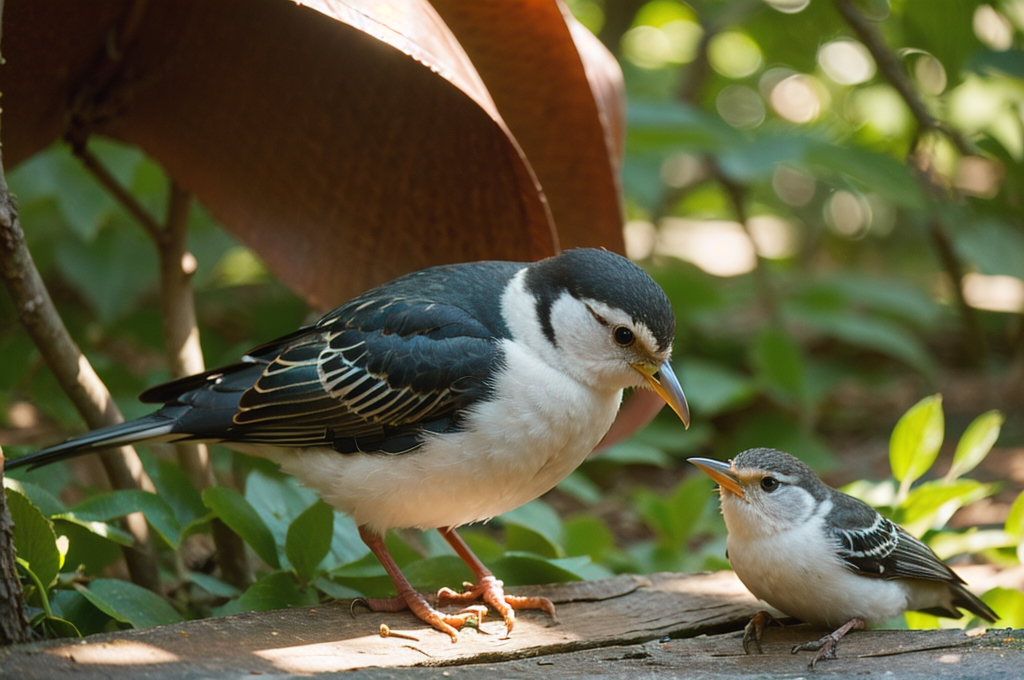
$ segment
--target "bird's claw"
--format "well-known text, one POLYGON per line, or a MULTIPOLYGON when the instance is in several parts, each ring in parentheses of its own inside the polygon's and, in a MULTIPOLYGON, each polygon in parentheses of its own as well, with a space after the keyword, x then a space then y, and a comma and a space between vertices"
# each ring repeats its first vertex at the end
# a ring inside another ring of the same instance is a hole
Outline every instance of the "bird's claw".
POLYGON ((440 589, 437 594, 438 604, 463 604, 481 600, 495 609, 502 617, 506 627, 506 638, 511 632, 515 623, 515 610, 526 609, 542 609, 556 619, 555 605, 546 598, 505 595, 502 582, 492 575, 483 576, 476 584, 464 584, 465 589, 460 593, 447 588, 440 589))
POLYGON ((764 653, 760 643, 765 628, 773 624, 777 624, 781 625, 769 612, 762 610, 754 615, 745 627, 742 642, 743 649, 745 654, 751 654, 750 644, 752 641, 759 655, 764 653))
POLYGON ((421 594, 413 592, 408 597, 398 596, 390 598, 355 598, 350 605, 350 612, 354 618, 357 605, 378 612, 394 612, 409 609, 419 618, 441 632, 448 634, 454 644, 458 639, 457 631, 464 627, 480 628, 488 610, 482 605, 469 606, 459 612, 452 614, 443 613, 431 606, 421 594))
POLYGON ((866 627, 866 621, 859 617, 854 617, 835 631, 817 640, 795 645, 790 652, 795 654, 801 651, 812 651, 816 652, 809 663, 808 667, 813 670, 817 662, 823 660, 829 660, 837 658, 837 648, 840 640, 852 629, 862 629, 866 627))

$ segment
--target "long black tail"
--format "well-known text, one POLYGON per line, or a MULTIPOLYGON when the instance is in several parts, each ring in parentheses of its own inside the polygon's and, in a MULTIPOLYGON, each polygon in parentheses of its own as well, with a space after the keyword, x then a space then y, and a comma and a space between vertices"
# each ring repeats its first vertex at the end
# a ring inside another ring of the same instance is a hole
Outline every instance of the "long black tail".
POLYGON ((967 610, 979 617, 993 623, 999 619, 999 616, 986 604, 979 598, 969 591, 962 585, 958 585, 955 589, 955 595, 953 601, 953 605, 967 610))
POLYGON ((173 434, 176 418, 158 412, 135 420, 91 431, 57 445, 14 459, 6 459, 4 467, 5 471, 29 465, 33 469, 54 462, 97 451, 132 444, 153 441, 165 441, 179 439, 188 435, 173 434))

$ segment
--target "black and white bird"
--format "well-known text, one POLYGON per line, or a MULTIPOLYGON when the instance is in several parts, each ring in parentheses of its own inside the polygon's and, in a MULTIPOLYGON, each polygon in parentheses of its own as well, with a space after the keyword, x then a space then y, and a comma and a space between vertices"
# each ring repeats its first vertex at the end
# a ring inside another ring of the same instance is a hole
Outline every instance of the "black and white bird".
POLYGON ((251 350, 241 362, 152 388, 141 395, 142 402, 164 404, 157 412, 130 422, 93 431, 59 445, 7 462, 6 469, 41 465, 109 447, 148 442, 209 441, 271 460, 355 520, 365 541, 393 579, 399 595, 391 600, 370 600, 371 608, 383 610, 411 609, 417 616, 456 639, 456 632, 480 607, 451 615, 435 610, 406 580, 384 546, 383 535, 390 528, 438 529, 474 572, 478 582, 462 594, 443 589, 438 602, 464 604, 480 599, 498 610, 511 632, 517 608, 555 609, 547 599, 505 597, 502 586, 454 532, 455 527, 492 518, 535 499, 558 484, 585 459, 613 423, 625 388, 650 386, 689 424, 687 402, 669 363, 675 331, 674 313, 665 292, 639 267, 619 255, 597 249, 576 249, 533 263, 490 261, 435 267, 411 273, 362 294, 307 327, 251 350))
MULTIPOLYGON (((993 623, 998 617, 986 604, 966 589, 964 582, 923 543, 863 502, 825 485, 806 464, 790 454, 767 448, 745 450, 728 463, 702 458, 687 459, 719 484, 722 514, 727 528, 727 556, 737 576, 756 597, 789 616, 835 631, 819 640, 794 647, 793 651, 816 651, 810 667, 823 658, 834 658, 837 641, 850 630, 878 624, 912 609, 950 618, 962 618, 960 608, 993 623)), ((747 627, 742 645, 747 653, 752 640, 759 652, 763 627, 772 620, 768 612, 760 612, 747 627)))

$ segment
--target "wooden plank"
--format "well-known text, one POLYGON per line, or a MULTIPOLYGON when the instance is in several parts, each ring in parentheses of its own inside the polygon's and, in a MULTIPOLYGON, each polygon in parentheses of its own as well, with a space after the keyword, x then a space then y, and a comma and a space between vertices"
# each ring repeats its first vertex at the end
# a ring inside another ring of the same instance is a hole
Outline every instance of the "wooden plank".
POLYGON ((408 613, 376 613, 359 610, 352 618, 347 602, 326 604, 316 608, 243 614, 142 630, 92 636, 79 642, 55 641, 16 648, 0 661, 0 675, 24 679, 50 679, 74 672, 76 678, 108 677, 116 671, 120 680, 130 680, 133 669, 146 670, 146 677, 184 677, 199 673, 308 674, 380 667, 455 665, 496 662, 732 629, 742 625, 757 608, 756 602, 731 572, 697 575, 658 574, 650 577, 622 576, 604 581, 515 589, 518 594, 543 594, 558 604, 559 621, 553 622, 542 612, 521 612, 512 636, 505 638, 502 621, 486 621, 480 631, 465 630, 455 645, 445 635, 426 628, 408 613), (416 638, 380 637, 380 624, 385 623, 395 632, 416 638))

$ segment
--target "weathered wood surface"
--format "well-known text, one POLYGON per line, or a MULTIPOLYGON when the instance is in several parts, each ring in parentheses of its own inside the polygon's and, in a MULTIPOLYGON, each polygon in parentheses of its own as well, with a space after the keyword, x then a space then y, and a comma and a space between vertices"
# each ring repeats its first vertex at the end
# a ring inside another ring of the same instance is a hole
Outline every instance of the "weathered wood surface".
MULTIPOLYGON (((519 593, 545 594, 558 604, 559 621, 554 624, 541 612, 522 612, 512 635, 506 639, 501 621, 486 620, 482 631, 465 630, 457 643, 425 627, 407 613, 380 614, 359 610, 353 618, 346 603, 332 603, 315 608, 244 614, 142 630, 99 635, 79 641, 53 641, 0 650, 0 677, 30 680, 117 678, 121 680, 178 678, 331 677, 344 672, 346 677, 481 677, 535 677, 539 671, 562 678, 612 674, 706 677, 736 677, 753 673, 797 677, 807 674, 806 659, 788 654, 791 644, 821 635, 802 627, 768 630, 764 655, 744 657, 736 632, 759 607, 731 572, 700 575, 661 574, 648 577, 622 576, 604 581, 518 589, 519 593), (379 636, 382 622, 395 633, 414 638, 379 636)), ((854 634, 840 646, 840 659, 819 667, 819 672, 857 674, 926 668, 928 677, 1024 677, 1024 641, 1008 634, 970 637, 959 631, 882 631, 854 634)))

